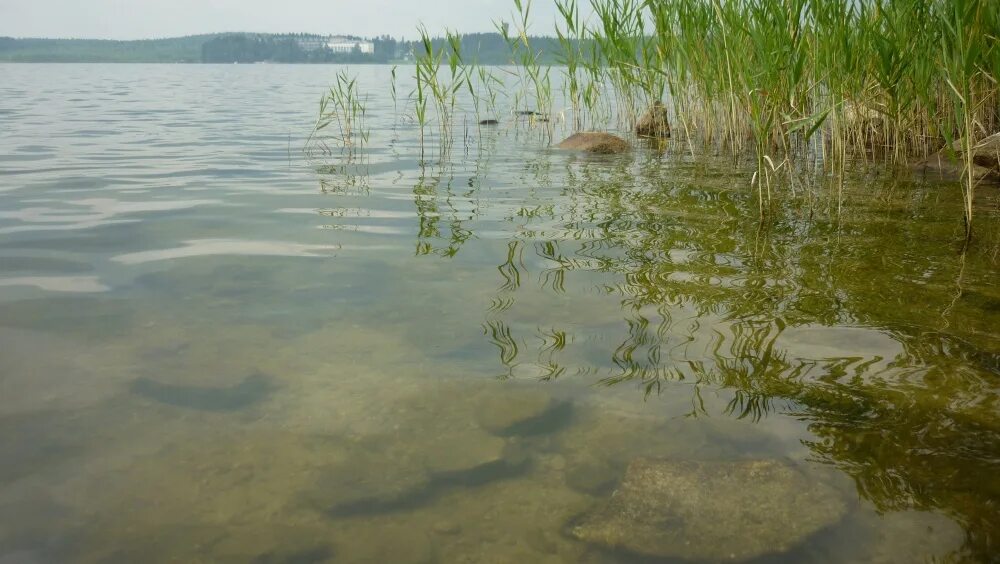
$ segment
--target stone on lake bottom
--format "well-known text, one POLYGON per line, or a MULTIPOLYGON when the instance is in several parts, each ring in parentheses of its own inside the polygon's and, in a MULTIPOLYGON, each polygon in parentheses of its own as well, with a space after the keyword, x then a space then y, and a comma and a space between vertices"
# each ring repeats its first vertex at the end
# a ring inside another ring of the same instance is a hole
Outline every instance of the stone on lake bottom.
POLYGON ((631 461, 622 483, 609 500, 582 517, 569 531, 574 537, 590 543, 652 557, 716 561, 739 561, 788 550, 818 531, 839 521, 846 511, 845 503, 834 489, 821 483, 814 483, 793 466, 776 460, 760 460, 732 462, 662 461, 641 458, 631 461))
POLYGON ((533 424, 542 422, 559 405, 548 392, 535 388, 506 388, 496 392, 491 392, 484 400, 480 402, 476 411, 476 420, 481 428, 496 435, 505 436, 524 434, 531 434, 533 424))
POLYGON ((445 535, 455 535, 461 532, 461 526, 452 521, 438 521, 433 526, 433 531, 438 534, 445 535))
POLYGON ((567 469, 565 479, 567 486, 577 491, 591 495, 604 495, 611 491, 620 474, 620 468, 616 470, 612 464, 605 460, 595 459, 594 460, 580 461, 570 465, 567 469))
POLYGON ((139 378, 132 383, 131 390, 134 394, 171 406, 204 411, 234 411, 250 407, 265 400, 276 389, 271 378, 256 371, 242 380, 239 384, 223 388, 165 384, 149 378, 139 378))
POLYGON ((499 463, 504 460, 506 444, 505 440, 494 435, 488 434, 480 430, 472 430, 453 437, 446 437, 442 440, 431 441, 415 457, 422 460, 424 468, 431 474, 443 474, 473 471, 491 464, 499 463))

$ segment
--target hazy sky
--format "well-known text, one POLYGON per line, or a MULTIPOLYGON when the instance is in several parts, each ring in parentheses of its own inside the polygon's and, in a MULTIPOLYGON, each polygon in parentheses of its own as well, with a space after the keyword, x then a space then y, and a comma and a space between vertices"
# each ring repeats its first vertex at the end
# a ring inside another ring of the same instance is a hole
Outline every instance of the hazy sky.
MULTIPOLYGON (((512 0, 0 0, 0 36, 26 37, 95 38, 128 39, 174 36, 230 31, 271 32, 304 32, 324 34, 382 35, 413 37, 418 23, 423 21, 432 33, 441 32, 446 27, 463 31, 492 31, 494 18, 508 18, 514 6, 512 0)), ((552 24, 557 13, 552 0, 534 0, 532 9, 533 33, 551 34, 552 24)))

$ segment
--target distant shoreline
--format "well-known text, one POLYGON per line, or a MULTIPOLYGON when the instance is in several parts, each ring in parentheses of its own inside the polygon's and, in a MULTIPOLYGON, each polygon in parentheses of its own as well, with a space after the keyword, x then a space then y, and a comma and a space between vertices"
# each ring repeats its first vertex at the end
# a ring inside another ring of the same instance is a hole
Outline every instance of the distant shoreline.
POLYGON ((103 60, 8 60, 0 58, 0 64, 21 65, 45 64, 84 65, 178 65, 203 66, 343 66, 347 65, 354 66, 399 66, 414 65, 414 61, 366 62, 275 62, 241 63, 203 62, 181 61, 125 61, 103 60))
MULTIPOLYGON (((381 65, 412 64, 414 51, 423 48, 419 42, 385 36, 369 38, 350 36, 323 36, 300 34, 221 33, 169 38, 134 40, 88 39, 56 39, 0 37, 0 63, 111 64, 374 64, 381 65)), ((461 36, 462 52, 483 65, 503 65, 512 62, 509 46, 500 33, 467 33, 461 36)), ((540 62, 551 64, 559 51, 558 39, 549 37, 532 37, 542 54, 540 62)), ((444 38, 434 38, 435 48, 446 48, 444 38)))

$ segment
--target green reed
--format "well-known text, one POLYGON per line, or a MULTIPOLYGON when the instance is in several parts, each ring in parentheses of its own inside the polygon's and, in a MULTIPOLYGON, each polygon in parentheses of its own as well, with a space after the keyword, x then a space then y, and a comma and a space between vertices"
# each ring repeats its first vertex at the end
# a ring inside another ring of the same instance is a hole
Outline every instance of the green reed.
MULTIPOLYGON (((454 120, 457 107, 458 94, 464 86, 472 90, 474 67, 465 64, 461 48, 461 35, 447 30, 443 47, 436 47, 433 40, 425 27, 421 25, 419 29, 422 51, 416 55, 416 89, 415 112, 420 128, 420 143, 422 153, 424 146, 424 131, 429 122, 428 103, 434 107, 438 128, 439 151, 442 158, 449 152, 454 140, 454 120)), ((478 116, 478 99, 475 103, 478 116)))
POLYGON ((353 155, 367 144, 369 137, 369 131, 366 125, 366 116, 367 112, 364 98, 359 91, 359 86, 356 79, 349 76, 345 70, 337 74, 335 83, 320 100, 319 116, 312 134, 307 142, 307 147, 317 147, 321 153, 333 153, 326 140, 333 140, 349 157, 353 155), (332 131, 332 135, 321 137, 328 131, 332 131))
MULTIPOLYGON (((841 183, 846 161, 857 158, 895 165, 928 155, 957 140, 964 159, 963 195, 967 238, 971 236, 975 180, 969 153, 976 140, 1000 129, 998 78, 1000 74, 1000 10, 994 2, 981 0, 672 0, 590 0, 597 21, 588 32, 600 51, 592 65, 602 65, 622 120, 628 122, 651 101, 667 96, 686 137, 742 155, 749 147, 755 156, 756 170, 752 180, 764 215, 775 173, 796 170, 795 164, 817 158, 841 183)), ((563 21, 571 19, 561 6, 563 21)))
MULTIPOLYGON (((515 28, 513 34, 508 25, 495 21, 495 26, 510 47, 517 70, 520 91, 515 96, 514 110, 518 110, 520 101, 530 98, 534 104, 534 109, 524 108, 535 113, 542 119, 551 140, 552 130, 550 123, 553 106, 551 72, 551 68, 540 63, 542 53, 533 48, 529 39, 532 0, 514 0, 515 8, 515 28)), ((540 123, 533 114, 529 119, 529 123, 540 123)))

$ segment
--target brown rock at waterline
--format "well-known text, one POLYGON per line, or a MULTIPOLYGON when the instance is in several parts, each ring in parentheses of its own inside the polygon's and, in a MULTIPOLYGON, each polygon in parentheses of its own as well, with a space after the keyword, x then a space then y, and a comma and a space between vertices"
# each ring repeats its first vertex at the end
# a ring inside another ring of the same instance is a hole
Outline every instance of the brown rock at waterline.
MULTIPOLYGON (((932 179, 944 181, 960 181, 964 179, 965 171, 964 164, 946 151, 940 151, 913 166, 914 170, 932 179)), ((1000 180, 1000 172, 974 163, 972 167, 972 174, 975 181, 983 180, 994 181, 1000 180)))
MULTIPOLYGON (((977 165, 991 170, 995 173, 1000 173, 1000 132, 984 138, 976 143, 972 148, 972 152, 973 162, 977 165)), ((962 140, 957 140, 952 144, 952 148, 956 155, 960 155, 963 153, 962 140)))
MULTIPOLYGON (((950 147, 946 147, 915 166, 918 171, 937 179, 949 181, 960 181, 964 179, 965 171, 963 140, 955 140, 950 147)), ((1000 133, 989 136, 977 142, 972 148, 972 175, 974 180, 979 181, 983 180, 995 182, 1000 181, 1000 133)))
POLYGON ((624 550, 641 556, 699 561, 743 561, 790 549, 822 529, 838 522, 847 510, 846 503, 833 488, 806 476, 794 466, 777 460, 755 460, 731 462, 666 461, 638 458, 630 463, 622 483, 609 499, 571 525, 569 533, 577 539, 607 548, 624 550))
POLYGON ((618 154, 626 152, 630 149, 629 143, 623 139, 612 134, 601 132, 580 132, 572 135, 560 143, 557 147, 566 150, 572 150, 592 153, 597 154, 618 154))
POLYGON ((669 122, 668 110, 660 101, 656 101, 637 121, 635 127, 636 134, 641 137, 646 137, 663 138, 670 137, 671 132, 669 122))

